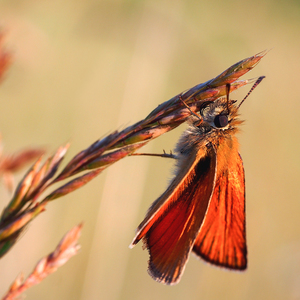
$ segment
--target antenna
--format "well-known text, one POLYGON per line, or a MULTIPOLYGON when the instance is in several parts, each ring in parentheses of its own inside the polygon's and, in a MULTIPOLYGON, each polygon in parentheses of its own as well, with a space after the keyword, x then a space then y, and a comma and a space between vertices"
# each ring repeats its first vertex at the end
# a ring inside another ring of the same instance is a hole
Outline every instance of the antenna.
POLYGON ((244 98, 240 103, 238 106, 238 109, 241 105, 246 99, 250 94, 257 86, 265 77, 266 76, 260 76, 253 85, 249 92, 247 94, 244 98))
POLYGON ((231 87, 230 83, 227 83, 226 86, 226 94, 227 106, 227 110, 228 116, 230 112, 229 109, 229 99, 230 87, 231 87))

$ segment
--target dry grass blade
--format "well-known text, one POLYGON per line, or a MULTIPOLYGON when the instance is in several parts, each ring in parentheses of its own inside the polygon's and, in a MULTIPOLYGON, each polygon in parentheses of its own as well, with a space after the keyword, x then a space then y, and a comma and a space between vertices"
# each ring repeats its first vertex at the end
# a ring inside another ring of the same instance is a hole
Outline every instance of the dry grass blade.
POLYGON ((45 210, 46 203, 39 202, 37 198, 49 185, 49 181, 54 177, 55 173, 65 154, 68 146, 58 149, 54 156, 49 159, 41 166, 41 159, 39 159, 27 173, 19 184, 12 199, 2 213, 0 220, 0 257, 7 253, 19 237, 21 233, 26 227, 30 221, 34 219, 40 213, 45 210))
POLYGON ((76 171, 85 164, 89 161, 93 159, 102 155, 102 154, 107 148, 112 143, 117 139, 119 133, 117 131, 113 133, 102 139, 95 142, 90 146, 86 149, 77 154, 67 165, 56 179, 56 181, 59 181, 64 179, 77 173, 76 171))
POLYGON ((15 243, 26 226, 38 215, 45 210, 45 204, 41 203, 30 209, 26 210, 21 214, 5 223, 4 221, 1 225, 0 232, 0 258, 10 250, 10 249, 15 243))
POLYGON ((144 145, 146 143, 139 143, 141 144, 132 145, 119 149, 108 154, 97 157, 93 160, 88 162, 84 165, 83 165, 81 169, 74 170, 72 175, 76 174, 83 171, 91 169, 96 169, 93 171, 91 171, 81 176, 76 178, 54 191, 42 201, 45 202, 61 197, 81 187, 90 181, 100 173, 107 167, 111 164, 132 153, 136 150, 144 145))
POLYGON ((17 154, 2 156, 0 159, 0 173, 11 172, 15 172, 23 168, 26 164, 30 163, 34 160, 35 160, 39 157, 45 153, 45 151, 41 149, 28 149, 26 150, 21 151, 17 154))
POLYGON ((40 170, 41 171, 37 172, 34 179, 36 187, 33 189, 31 189, 24 200, 28 202, 29 201, 37 197, 49 186, 53 183, 51 182, 49 183, 56 173, 69 147, 69 143, 65 146, 59 148, 53 156, 46 161, 44 165, 40 170))
POLYGON ((22 207, 22 202, 26 195, 28 191, 31 187, 34 176, 35 175, 40 164, 41 159, 39 159, 32 167, 27 173, 19 184, 16 190, 12 199, 8 205, 4 210, 1 217, 0 222, 7 218, 8 216, 12 217, 17 214, 22 207))
POLYGON ((79 177, 72 180, 66 184, 49 194, 43 201, 43 202, 47 202, 58 198, 68 194, 81 187, 86 184, 98 175, 104 169, 100 168, 93 171, 87 173, 79 177))
POLYGON ((17 297, 26 290, 31 287, 41 282, 45 278, 55 271, 69 260, 73 256, 78 253, 80 247, 77 243, 82 229, 82 224, 80 224, 71 229, 63 238, 58 245, 54 251, 47 256, 43 258, 39 261, 34 269, 30 275, 24 280, 23 274, 19 275, 16 279, 12 284, 7 293, 1 300, 11 300, 17 297))
POLYGON ((80 172, 87 170, 91 170, 99 168, 103 169, 102 170, 110 165, 132 153, 146 144, 146 142, 142 142, 144 143, 138 143, 126 146, 117 150, 106 153, 100 156, 96 156, 82 164, 77 169, 72 172, 72 176, 80 172))

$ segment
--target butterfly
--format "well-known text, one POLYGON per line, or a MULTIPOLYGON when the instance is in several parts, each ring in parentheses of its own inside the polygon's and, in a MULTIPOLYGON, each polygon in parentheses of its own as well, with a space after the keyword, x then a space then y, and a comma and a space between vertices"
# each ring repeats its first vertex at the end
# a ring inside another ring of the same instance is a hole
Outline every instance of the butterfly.
POLYGON ((136 234, 130 247, 134 246, 142 239, 150 254, 148 272, 156 281, 171 285, 178 283, 183 273, 191 251, 204 260, 212 264, 222 267, 235 270, 245 270, 247 266, 247 251, 245 225, 245 180, 243 164, 239 151, 239 145, 236 135, 242 122, 239 118, 239 107, 264 77, 259 77, 249 92, 239 105, 233 100, 229 100, 230 84, 226 84, 226 97, 221 97, 212 102, 203 102, 198 115, 192 112, 188 122, 190 127, 182 134, 175 150, 177 163, 177 172, 166 191, 151 205, 142 223, 138 226, 136 234))

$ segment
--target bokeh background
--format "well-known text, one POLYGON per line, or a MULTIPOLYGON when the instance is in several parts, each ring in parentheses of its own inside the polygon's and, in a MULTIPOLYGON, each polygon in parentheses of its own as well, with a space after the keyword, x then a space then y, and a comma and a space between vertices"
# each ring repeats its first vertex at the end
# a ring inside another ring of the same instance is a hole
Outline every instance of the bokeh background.
MULTIPOLYGON (((27 299, 108 299, 300 299, 300 160, 299 156, 300 60, 300 2, 296 0, 276 1, 225 1, 89 0, 81 1, 69 0, 35 1, 1 0, 0 5, 0 23, 6 34, 6 45, 13 53, 14 61, 0 87, 0 130, 3 139, 4 153, 10 153, 29 146, 44 146, 50 155, 61 145, 71 141, 68 159, 95 141, 116 129, 121 129, 143 118, 160 103, 191 87, 214 77, 236 62, 266 49, 272 49, 254 70, 243 77, 250 78, 265 75, 265 79, 242 106, 241 112, 246 121, 239 139, 246 172, 247 235, 249 251, 249 269, 243 273, 225 271, 208 265, 191 256, 181 281, 178 285, 170 287, 157 283, 146 273, 148 254, 139 244, 132 251, 128 248, 136 228, 151 203, 163 192, 172 176, 173 161, 160 158, 138 157, 126 158, 112 166, 85 187, 48 205, 47 210, 34 221, 17 245, 0 262, 0 295, 4 294, 10 284, 22 270, 26 276, 41 257, 51 252, 65 232, 84 220, 81 252, 55 273, 41 283, 26 292, 27 299)), ((178 137, 186 126, 182 126, 150 143, 143 151, 157 153, 174 148, 178 137)), ((1 184, 0 209, 4 207, 11 197, 1 184)), ((244 87, 231 96, 240 100, 250 88, 244 87)), ((23 176, 19 172, 16 181, 23 176)))

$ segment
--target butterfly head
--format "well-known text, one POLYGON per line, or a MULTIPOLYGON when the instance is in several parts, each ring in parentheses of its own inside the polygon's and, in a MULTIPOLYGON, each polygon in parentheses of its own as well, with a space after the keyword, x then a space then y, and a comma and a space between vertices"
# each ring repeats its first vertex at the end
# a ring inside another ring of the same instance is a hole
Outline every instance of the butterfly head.
POLYGON ((200 111, 201 120, 194 120, 194 126, 200 129, 204 129, 206 133, 210 131, 220 131, 229 130, 234 128, 243 121, 238 120, 238 112, 237 114, 238 109, 236 105, 236 101, 232 100, 228 100, 228 98, 223 97, 218 99, 213 102, 207 103, 200 111))
POLYGON ((226 97, 222 97, 217 99, 213 102, 206 102, 200 110, 200 117, 198 121, 194 121, 193 125, 199 128, 202 132, 206 133, 210 131, 217 131, 221 132, 226 130, 235 129, 237 125, 239 125, 244 121, 238 120, 238 110, 241 105, 247 98, 256 87, 265 77, 261 75, 255 82, 250 90, 241 102, 237 105, 235 100, 230 100, 229 97, 230 89, 231 87, 229 83, 226 84, 226 97))

